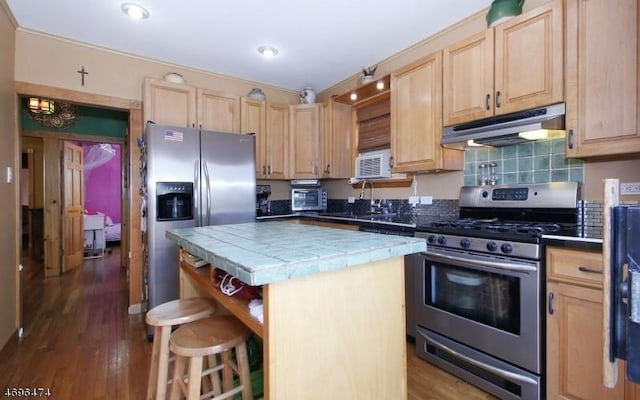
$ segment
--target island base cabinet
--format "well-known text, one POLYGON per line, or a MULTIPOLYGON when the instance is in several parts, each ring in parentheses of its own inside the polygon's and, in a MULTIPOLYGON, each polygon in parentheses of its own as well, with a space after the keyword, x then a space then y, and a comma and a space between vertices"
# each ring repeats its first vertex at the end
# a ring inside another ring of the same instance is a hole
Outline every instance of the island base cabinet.
MULTIPOLYGON (((624 384, 619 383, 614 389, 608 389, 603 386, 602 343, 602 290, 555 282, 549 282, 547 288, 548 296, 547 321, 547 398, 557 400, 599 400, 606 399, 610 400, 625 399, 624 384)), ((624 373, 621 367, 618 377, 623 377, 624 373)))
POLYGON ((403 256, 390 259, 273 283, 265 288, 265 392, 267 400, 316 400, 337 399, 370 400, 407 399, 403 256))

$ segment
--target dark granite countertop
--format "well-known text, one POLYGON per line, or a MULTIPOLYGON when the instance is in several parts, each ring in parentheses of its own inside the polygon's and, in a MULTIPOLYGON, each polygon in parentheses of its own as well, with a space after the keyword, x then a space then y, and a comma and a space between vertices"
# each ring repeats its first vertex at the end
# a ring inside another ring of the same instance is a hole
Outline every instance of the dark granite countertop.
POLYGON ((349 224, 364 225, 362 224, 392 227, 415 229, 416 225, 412 214, 397 214, 393 213, 385 214, 376 214, 372 213, 356 214, 348 212, 299 212, 297 213, 279 214, 257 217, 256 220, 260 221, 287 218, 308 218, 320 220, 332 220, 349 224))

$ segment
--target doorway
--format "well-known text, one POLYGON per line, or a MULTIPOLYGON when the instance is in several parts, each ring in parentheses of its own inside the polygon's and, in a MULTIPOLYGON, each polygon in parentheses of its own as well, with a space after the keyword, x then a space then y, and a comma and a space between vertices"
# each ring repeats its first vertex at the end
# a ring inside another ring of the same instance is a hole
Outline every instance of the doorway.
MULTIPOLYGON (((137 196, 140 180, 137 176, 140 150, 135 146, 136 138, 142 135, 143 128, 141 103, 136 100, 118 98, 22 82, 15 82, 16 94, 19 98, 27 96, 40 96, 94 108, 124 112, 127 116, 126 136, 117 141, 121 146, 122 167, 121 250, 121 266, 126 267, 129 287, 129 314, 142 311, 143 294, 142 275, 142 247, 140 242, 130 239, 140 237, 140 212, 141 198, 137 196)), ((59 157, 60 152, 56 142, 61 139, 84 140, 85 136, 63 133, 63 137, 49 138, 42 136, 42 151, 44 155, 43 168, 51 174, 53 180, 58 183, 60 166, 59 157)), ((45 190, 42 201, 43 219, 49 213, 60 215, 60 201, 45 190)), ((44 254, 48 248, 54 255, 54 259, 60 259, 61 240, 59 235, 44 238, 44 254)), ((61 232, 61 218, 50 218, 42 225, 54 232, 61 232)), ((19 278, 17 285, 18 293, 18 304, 21 304, 22 297, 19 278)), ((113 138, 100 137, 95 141, 114 143, 113 138)), ((16 132, 17 140, 21 141, 24 128, 18 128, 16 132)), ((54 265, 53 272, 59 273, 60 264, 54 265)), ((38 137, 41 133, 32 132, 32 136, 38 137)), ((19 319, 22 311, 18 311, 19 319)))

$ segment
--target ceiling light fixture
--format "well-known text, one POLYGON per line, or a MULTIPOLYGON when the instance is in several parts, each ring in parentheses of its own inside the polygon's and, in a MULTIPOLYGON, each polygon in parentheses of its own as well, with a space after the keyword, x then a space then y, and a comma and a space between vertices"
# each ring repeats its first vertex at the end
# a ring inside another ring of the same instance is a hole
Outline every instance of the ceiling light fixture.
POLYGON ((33 97, 29 98, 29 110, 34 113, 41 114, 52 114, 55 110, 55 103, 51 100, 33 97))
POLYGON ((258 52, 264 57, 267 58, 271 58, 277 55, 279 50, 274 47, 265 45, 258 48, 258 52))
POLYGON ((150 16, 150 12, 143 7, 137 4, 133 3, 123 3, 121 6, 122 11, 126 14, 133 19, 138 20, 145 19, 150 16))

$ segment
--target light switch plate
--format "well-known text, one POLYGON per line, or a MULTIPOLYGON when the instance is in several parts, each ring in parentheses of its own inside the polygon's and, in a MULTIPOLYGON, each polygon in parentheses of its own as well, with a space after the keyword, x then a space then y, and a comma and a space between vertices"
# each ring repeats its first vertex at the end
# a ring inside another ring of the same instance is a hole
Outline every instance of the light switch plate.
POLYGON ((13 181, 13 168, 9 166, 9 167, 6 168, 6 183, 11 184, 13 181))

